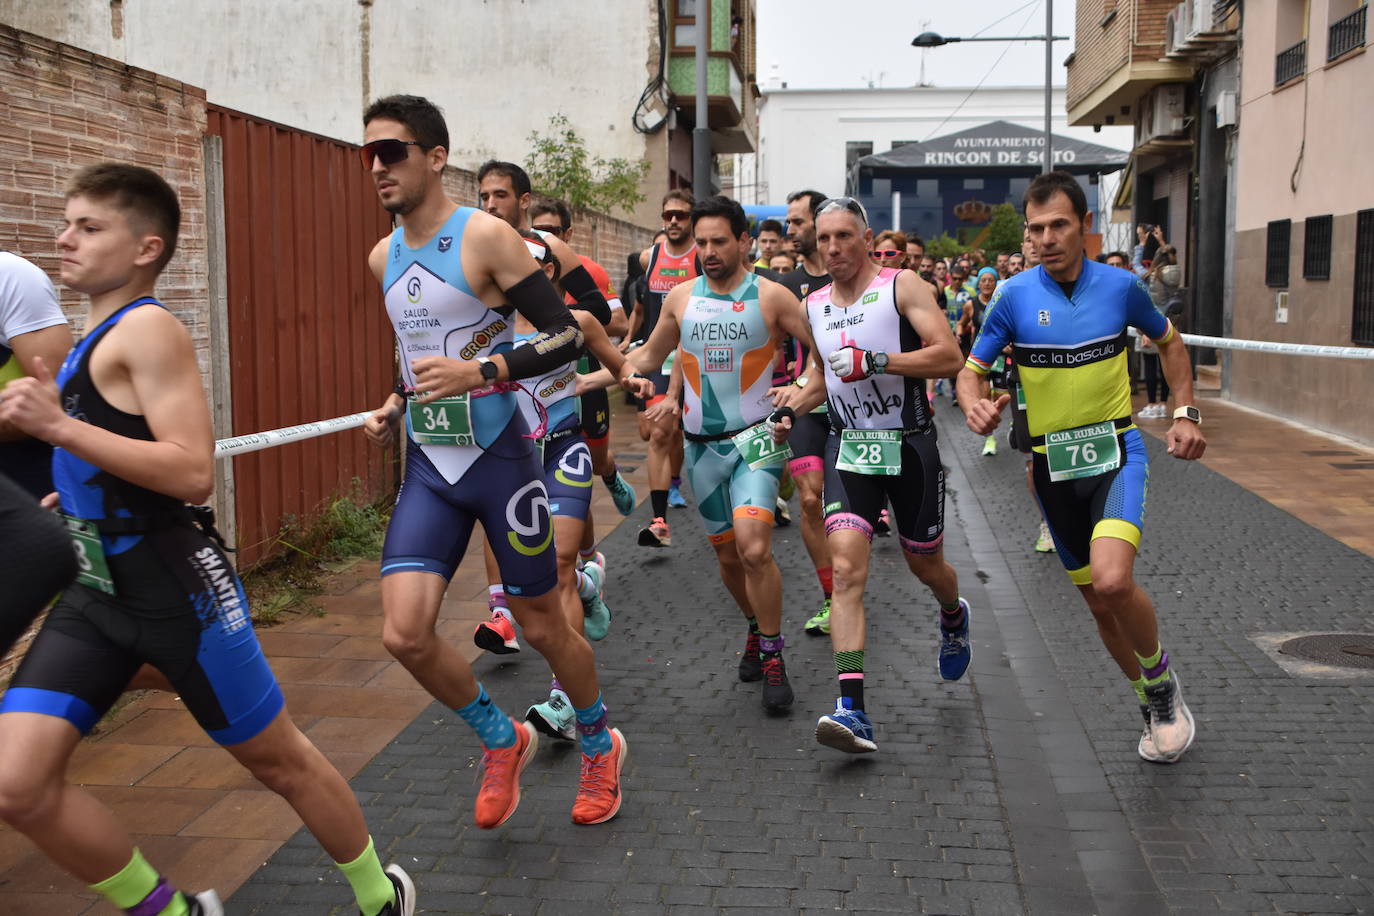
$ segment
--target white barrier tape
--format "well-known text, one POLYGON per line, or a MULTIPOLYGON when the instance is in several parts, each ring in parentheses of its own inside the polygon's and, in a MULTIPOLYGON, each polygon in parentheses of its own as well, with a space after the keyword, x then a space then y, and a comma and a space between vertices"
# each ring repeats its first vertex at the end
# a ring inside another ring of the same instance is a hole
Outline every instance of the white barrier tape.
POLYGON ((362 426, 373 411, 366 411, 336 418, 216 441, 215 456, 219 458, 257 451, 294 441, 308 439, 362 426))
POLYGON ((1180 336, 1188 345, 1279 354, 1349 359, 1374 360, 1374 348, 1311 345, 1223 338, 1189 334, 1185 333, 1180 336))
MULTIPOLYGON (((1240 350, 1278 354, 1353 359, 1374 360, 1374 348, 1354 347, 1340 347, 1225 338, 1182 333, 1180 337, 1187 345, 1210 347, 1218 349, 1240 350)), ((1139 337, 1139 332, 1131 326, 1128 330, 1130 337, 1139 337)))

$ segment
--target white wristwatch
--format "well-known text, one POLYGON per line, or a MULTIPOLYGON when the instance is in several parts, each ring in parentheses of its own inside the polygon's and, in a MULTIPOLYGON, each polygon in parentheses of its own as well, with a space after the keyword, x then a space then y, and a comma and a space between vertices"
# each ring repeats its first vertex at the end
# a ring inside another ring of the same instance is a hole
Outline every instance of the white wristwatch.
POLYGON ((1181 419, 1185 419, 1191 421, 1200 426, 1201 424, 1201 416, 1200 412, 1196 407, 1189 405, 1185 405, 1176 408, 1172 415, 1174 420, 1181 419))

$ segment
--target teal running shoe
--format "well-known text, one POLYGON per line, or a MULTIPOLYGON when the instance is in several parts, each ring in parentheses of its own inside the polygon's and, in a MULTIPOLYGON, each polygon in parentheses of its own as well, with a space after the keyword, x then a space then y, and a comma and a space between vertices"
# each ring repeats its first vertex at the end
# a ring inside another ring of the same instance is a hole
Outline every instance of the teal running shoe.
POLYGON ((589 562, 583 566, 582 570, 591 584, 591 588, 579 593, 583 605, 585 634, 589 640, 598 641, 606 637, 612 617, 611 612, 603 598, 605 576, 604 567, 594 562, 589 562))
POLYGON ((680 488, 676 485, 670 485, 668 493, 668 506, 672 508, 685 508, 687 505, 685 498, 681 495, 680 488))
POLYGON ((541 733, 550 737, 570 741, 576 740, 577 735, 574 709, 567 696, 562 690, 552 689, 546 702, 530 706, 525 718, 541 733))
POLYGON ((637 501, 636 493, 632 486, 625 480, 621 473, 617 470, 614 481, 607 485, 612 497, 615 506, 622 516, 629 516, 634 511, 637 501))

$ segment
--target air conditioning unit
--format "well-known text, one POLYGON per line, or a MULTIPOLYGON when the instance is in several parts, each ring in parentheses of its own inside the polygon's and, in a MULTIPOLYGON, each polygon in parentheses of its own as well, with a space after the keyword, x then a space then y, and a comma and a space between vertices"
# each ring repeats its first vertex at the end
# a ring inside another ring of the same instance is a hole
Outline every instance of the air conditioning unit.
POLYGON ((1180 4, 1168 12, 1166 16, 1165 47, 1165 56, 1169 58, 1178 56, 1182 46, 1180 39, 1185 32, 1180 27, 1180 20, 1184 14, 1186 4, 1180 4))
POLYGON ((1190 40, 1201 34, 1205 34, 1213 32, 1216 26, 1215 5, 1211 0, 1196 0, 1192 5, 1188 38, 1190 40))
POLYGON ((1165 137, 1181 133, 1187 128, 1184 118, 1186 100, 1184 84, 1162 84, 1152 89, 1138 109, 1136 142, 1140 143, 1159 137, 1165 137))

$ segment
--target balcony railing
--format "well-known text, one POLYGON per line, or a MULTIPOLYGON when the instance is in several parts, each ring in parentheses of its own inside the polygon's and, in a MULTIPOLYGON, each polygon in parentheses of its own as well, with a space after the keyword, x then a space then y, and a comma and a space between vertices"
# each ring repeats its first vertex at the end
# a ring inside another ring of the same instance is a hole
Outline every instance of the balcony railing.
POLYGON ((1303 74, 1305 70, 1306 60, 1306 41, 1304 40, 1280 52, 1276 58, 1276 65, 1275 86, 1281 86, 1303 74))
POLYGON ((1354 12, 1331 24, 1328 33, 1328 51, 1327 60, 1332 61, 1348 52, 1364 45, 1366 40, 1367 6, 1362 6, 1354 12))

